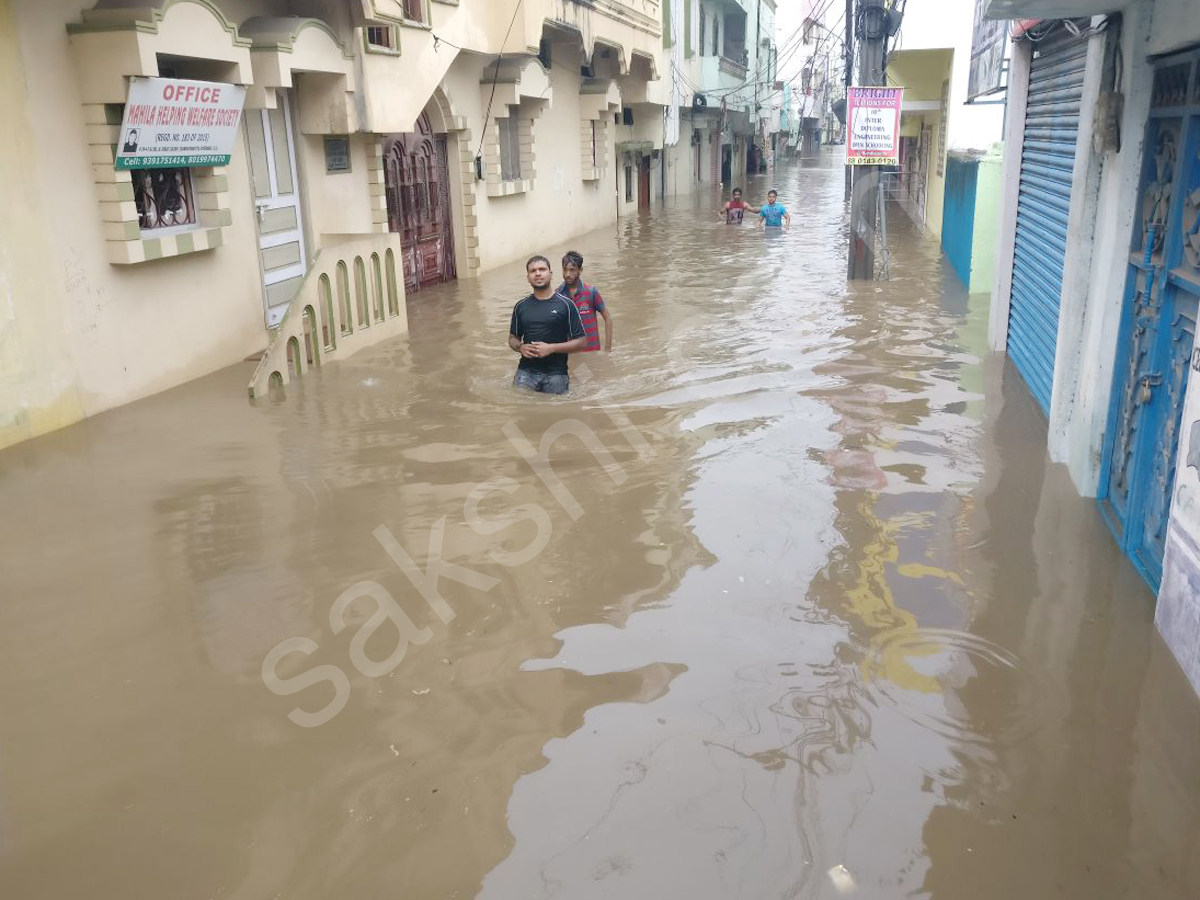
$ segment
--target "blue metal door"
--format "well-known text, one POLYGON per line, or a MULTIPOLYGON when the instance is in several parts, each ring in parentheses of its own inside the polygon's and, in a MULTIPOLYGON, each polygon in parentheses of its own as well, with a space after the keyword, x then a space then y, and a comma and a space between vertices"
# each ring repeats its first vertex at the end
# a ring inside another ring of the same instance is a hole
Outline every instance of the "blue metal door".
POLYGON ((1059 314, 1069 206, 1088 43, 1061 29, 1037 44, 1032 61, 1021 166, 1008 331, 1008 354, 1045 413, 1049 410, 1053 386, 1059 314))
POLYGON ((1140 193, 1141 226, 1133 240, 1102 474, 1101 507, 1120 545, 1154 589, 1159 586, 1175 469, 1181 416, 1193 351, 1200 281, 1200 51, 1163 59, 1156 68, 1140 193))

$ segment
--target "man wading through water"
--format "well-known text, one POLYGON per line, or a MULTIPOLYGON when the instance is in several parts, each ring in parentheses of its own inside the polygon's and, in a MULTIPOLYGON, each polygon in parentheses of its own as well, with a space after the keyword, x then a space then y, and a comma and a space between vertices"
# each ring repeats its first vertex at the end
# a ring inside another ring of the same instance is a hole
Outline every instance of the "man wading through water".
POLYGON ((759 225, 764 228, 770 227, 775 228, 781 227, 786 230, 790 230, 791 217, 786 208, 777 203, 777 193, 774 189, 768 192, 768 203, 759 209, 760 220, 759 225))
POLYGON ((551 288, 551 269, 549 260, 543 256, 533 256, 527 263, 527 278, 534 292, 514 305, 510 326, 509 347, 522 356, 514 381, 516 386, 539 392, 565 394, 569 390, 568 354, 580 351, 586 346, 587 338, 583 323, 575 304, 551 288))
POLYGON ((605 324, 605 335, 604 352, 611 352, 613 337, 612 317, 600 292, 597 288, 582 281, 583 258, 581 254, 573 250, 566 253, 562 259, 564 281, 557 291, 574 303, 581 316, 587 337, 587 342, 583 352, 599 351, 601 347, 597 314, 603 317, 605 324))
POLYGON ((727 224, 742 224, 745 212, 757 213, 758 209, 749 205, 742 200, 742 192, 740 188, 734 188, 731 195, 731 200, 724 204, 719 214, 724 216, 727 224))

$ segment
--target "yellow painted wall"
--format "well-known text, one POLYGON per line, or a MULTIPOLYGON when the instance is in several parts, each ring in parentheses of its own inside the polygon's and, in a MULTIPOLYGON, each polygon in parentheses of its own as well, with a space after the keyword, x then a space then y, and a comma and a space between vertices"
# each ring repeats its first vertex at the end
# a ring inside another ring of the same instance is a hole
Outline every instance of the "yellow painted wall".
MULTIPOLYGON (((943 86, 951 81, 954 56, 953 49, 898 51, 891 56, 888 65, 888 85, 905 88, 905 102, 920 101, 942 101, 943 86)), ((940 240, 942 230, 946 156, 949 145, 948 131, 945 141, 939 139, 943 115, 937 110, 906 113, 902 133, 906 135, 917 135, 923 123, 933 126, 926 184, 925 225, 929 236, 940 240)))
POLYGON ((905 99, 910 100, 940 100, 943 80, 950 77, 954 51, 950 49, 941 50, 897 51, 890 55, 887 68, 888 86, 905 88, 905 99))
POLYGON ((933 140, 931 146, 927 184, 926 225, 928 235, 940 241, 943 218, 943 209, 945 190, 945 173, 946 157, 945 146, 940 147, 942 151, 940 162, 938 157, 939 145, 939 131, 942 121, 942 114, 935 112, 926 114, 926 121, 932 125, 933 140))

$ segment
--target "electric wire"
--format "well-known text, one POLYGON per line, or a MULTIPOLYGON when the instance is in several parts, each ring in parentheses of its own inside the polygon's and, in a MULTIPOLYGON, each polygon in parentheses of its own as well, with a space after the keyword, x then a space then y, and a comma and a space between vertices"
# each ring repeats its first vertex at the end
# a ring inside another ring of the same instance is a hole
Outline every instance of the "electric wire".
MULTIPOLYGON (((761 84, 771 83, 757 81, 758 69, 756 64, 755 80, 745 79, 734 87, 709 91, 696 91, 703 94, 722 98, 742 90, 747 87, 751 87, 761 84)), ((784 62, 789 61, 800 45, 796 43, 796 39, 801 35, 804 25, 800 25, 785 42, 783 46, 791 46, 791 52, 784 62)), ((776 72, 780 71, 781 65, 778 56, 780 52, 777 48, 776 72)), ((758 62, 756 54, 756 63, 758 62)))
POLYGON ((500 46, 500 52, 494 64, 495 70, 487 110, 484 117, 484 126, 481 133, 479 145, 475 156, 477 160, 481 155, 484 142, 487 132, 487 125, 490 120, 490 115, 500 73, 500 64, 504 55, 504 48, 510 35, 518 13, 524 0, 517 0, 509 25, 504 38, 500 46))

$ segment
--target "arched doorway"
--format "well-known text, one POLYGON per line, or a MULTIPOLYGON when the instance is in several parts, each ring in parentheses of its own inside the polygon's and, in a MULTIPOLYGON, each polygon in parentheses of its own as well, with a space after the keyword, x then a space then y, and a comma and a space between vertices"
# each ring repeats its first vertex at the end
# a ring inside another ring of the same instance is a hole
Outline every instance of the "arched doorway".
POLYGON ((384 146, 386 196, 390 231, 400 233, 405 287, 409 291, 453 279, 456 275, 446 135, 434 134, 427 114, 423 112, 418 120, 415 132, 388 136, 384 146))

